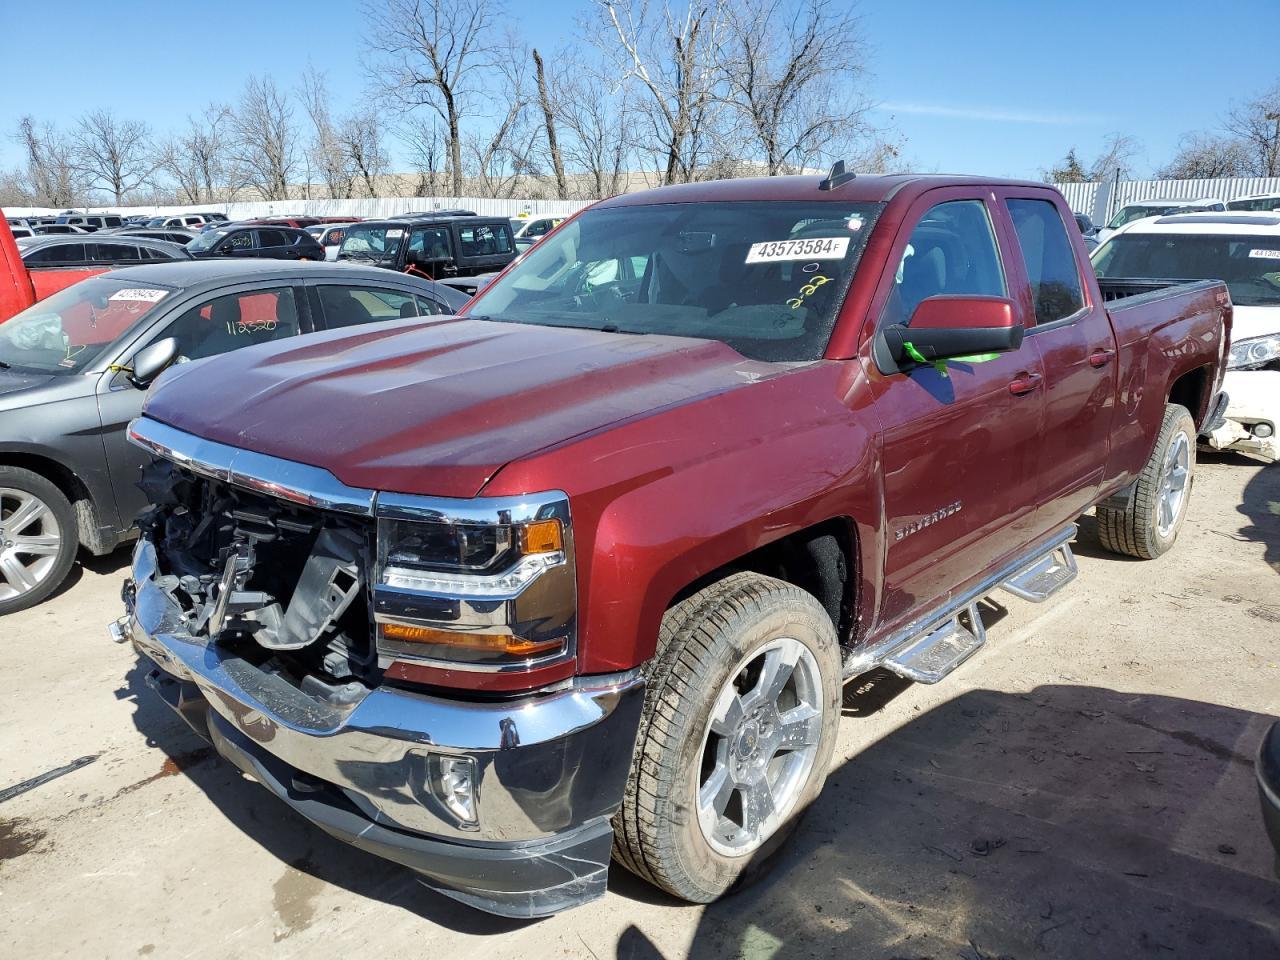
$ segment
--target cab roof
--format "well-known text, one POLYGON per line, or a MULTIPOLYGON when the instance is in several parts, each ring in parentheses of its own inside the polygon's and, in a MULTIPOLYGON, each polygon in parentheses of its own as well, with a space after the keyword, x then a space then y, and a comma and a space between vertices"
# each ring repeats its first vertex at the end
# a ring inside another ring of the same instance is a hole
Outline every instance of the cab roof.
POLYGON ((859 175, 829 190, 819 189, 826 176, 790 176, 741 178, 708 181, 668 186, 640 192, 623 194, 601 202, 596 207, 617 207, 663 203, 748 201, 887 202, 900 193, 908 191, 915 195, 940 187, 978 185, 1032 187, 1043 190, 1050 187, 1043 183, 972 176, 899 174, 895 175, 859 175))
POLYGON ((1280 215, 1264 212, 1228 211, 1175 214, 1139 220, 1127 225, 1119 232, 1127 234, 1167 234, 1240 235, 1280 236, 1280 215))

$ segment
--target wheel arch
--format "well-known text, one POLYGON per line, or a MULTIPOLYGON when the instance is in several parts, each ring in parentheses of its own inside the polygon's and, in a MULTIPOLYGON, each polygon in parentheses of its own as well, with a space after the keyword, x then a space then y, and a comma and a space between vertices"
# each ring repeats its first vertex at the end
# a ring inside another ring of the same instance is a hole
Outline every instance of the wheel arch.
POLYGON ((119 542, 119 536, 114 536, 104 527, 101 512, 90 490, 69 466, 56 459, 46 455, 17 450, 0 450, 0 466, 10 466, 28 470, 41 476, 53 483, 70 502, 76 518, 79 542, 94 555, 102 555, 111 551, 119 542))

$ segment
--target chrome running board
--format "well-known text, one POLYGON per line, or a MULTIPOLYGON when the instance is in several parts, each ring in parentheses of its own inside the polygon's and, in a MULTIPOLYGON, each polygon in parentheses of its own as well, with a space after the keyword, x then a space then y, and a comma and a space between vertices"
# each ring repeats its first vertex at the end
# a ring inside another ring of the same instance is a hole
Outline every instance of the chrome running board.
POLYGON ((987 640, 978 601, 1000 588, 1034 602, 1041 602, 1076 577, 1077 569, 1069 544, 1076 534, 1076 526, 1067 526, 961 594, 950 597, 930 611, 868 647, 853 651, 845 660, 842 677, 847 680, 880 666, 915 682, 937 683, 977 651, 987 640))

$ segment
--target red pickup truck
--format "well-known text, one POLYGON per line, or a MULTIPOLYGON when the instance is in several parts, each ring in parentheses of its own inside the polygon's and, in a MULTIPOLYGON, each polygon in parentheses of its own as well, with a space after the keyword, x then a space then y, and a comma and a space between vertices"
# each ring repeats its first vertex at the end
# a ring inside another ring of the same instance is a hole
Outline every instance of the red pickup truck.
POLYGON ((878 666, 927 684, 940 680, 984 644, 981 599, 998 588, 1041 601, 1072 579, 1074 519, 1095 505, 1102 544, 1122 554, 1154 559, 1172 546, 1188 506, 1196 436, 1216 412, 1232 309, 1223 283, 1201 281, 1126 297, 1122 281, 1100 289, 1064 199, 1042 184, 945 177, 854 177, 837 168, 827 177, 748 179, 673 187, 602 201, 564 224, 512 265, 457 318, 418 318, 257 347, 173 370, 154 387, 131 438, 157 455, 142 481, 151 498, 116 634, 147 658, 151 685, 228 759, 331 834, 416 871, 430 885, 479 908, 516 917, 550 914, 602 895, 610 858, 681 899, 709 902, 730 889, 775 851, 824 784, 839 723, 842 684, 878 666))
POLYGON ((104 264, 100 267, 60 267, 29 271, 24 264, 11 231, 0 209, 0 324, 35 303, 85 278, 103 273, 113 268, 112 264, 104 264))

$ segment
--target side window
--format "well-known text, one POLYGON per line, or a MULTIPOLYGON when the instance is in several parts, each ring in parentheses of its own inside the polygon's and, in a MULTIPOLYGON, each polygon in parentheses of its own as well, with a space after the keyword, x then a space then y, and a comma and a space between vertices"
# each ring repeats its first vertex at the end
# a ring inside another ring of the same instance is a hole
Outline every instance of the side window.
POLYGON ((1073 315, 1084 306, 1082 287, 1075 256, 1064 224, 1056 206, 1048 200, 1009 199, 1008 206, 1032 289, 1037 324, 1047 324, 1073 315))
POLYGON ((981 200, 959 200, 939 203, 928 210, 911 233, 895 275, 894 287, 882 322, 907 325, 918 304, 929 297, 944 295, 973 295, 1006 296, 1007 290, 995 235, 984 204, 981 200))
POLYGON ((292 241, 292 237, 283 231, 272 229, 258 229, 259 243, 260 247, 266 248, 273 247, 285 247, 291 245, 292 241))
POLYGON ((447 228, 443 227, 417 228, 411 233, 409 249, 409 253, 424 253, 428 260, 441 260, 450 258, 449 240, 447 228))
POLYGON ((296 306, 292 289, 284 287, 274 289, 239 292, 214 298, 185 311, 160 336, 172 336, 178 340, 180 356, 188 360, 196 360, 224 353, 241 347, 296 336, 300 331, 296 306))
POLYGON ((141 259, 138 246, 115 243, 108 243, 101 242, 87 246, 94 247, 92 259, 98 261, 108 261, 112 262, 127 261, 136 261, 141 259))
POLYGON ((459 229, 459 237, 462 256, 470 257, 488 256, 512 252, 512 245, 509 228, 490 225, 471 226, 459 229))
POLYGON ((550 220, 539 220, 532 223, 526 231, 525 236, 534 237, 538 237, 543 235, 548 232, 550 224, 550 220))
POLYGON ((420 314, 414 295, 384 288, 364 287, 325 284, 317 287, 328 330, 393 319, 415 317, 420 314))
POLYGON ((26 264, 50 265, 72 263, 85 263, 85 245, 81 243, 71 243, 54 245, 35 250, 23 259, 26 264))
POLYGON ((233 234, 224 241, 222 247, 237 250, 245 250, 253 248, 253 237, 251 231, 241 231, 233 234))
POLYGON ((415 298, 417 302, 419 316, 430 316, 441 315, 454 312, 445 305, 437 301, 427 297, 419 295, 415 298))
POLYGON ((330 230, 324 240, 324 244, 329 246, 336 245, 340 245, 345 235, 345 231, 341 229, 330 230))

